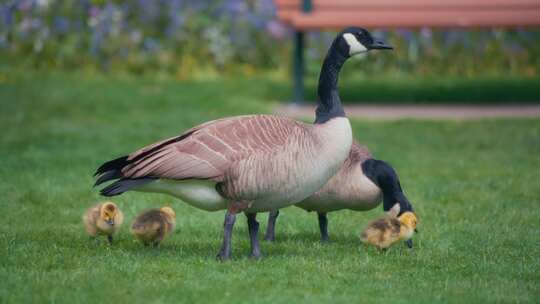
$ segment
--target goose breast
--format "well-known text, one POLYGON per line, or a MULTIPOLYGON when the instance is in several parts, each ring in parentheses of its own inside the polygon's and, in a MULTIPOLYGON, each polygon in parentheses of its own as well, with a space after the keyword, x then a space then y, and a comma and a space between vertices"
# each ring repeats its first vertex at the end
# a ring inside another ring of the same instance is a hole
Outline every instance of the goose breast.
POLYGON ((382 196, 382 192, 380 188, 364 174, 361 163, 373 157, 366 147, 356 142, 354 142, 347 158, 337 173, 319 190, 314 194, 296 205, 301 208, 309 211, 326 212, 344 209, 358 210, 360 211, 373 209, 380 204, 382 196))

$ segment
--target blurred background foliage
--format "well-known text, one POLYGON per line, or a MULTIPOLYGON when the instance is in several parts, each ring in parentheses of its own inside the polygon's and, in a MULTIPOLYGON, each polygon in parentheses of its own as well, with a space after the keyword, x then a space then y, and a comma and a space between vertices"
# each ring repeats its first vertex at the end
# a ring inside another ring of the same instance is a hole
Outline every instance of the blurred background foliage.
MULTIPOLYGON (((116 73, 162 75, 179 79, 205 79, 223 76, 264 74, 274 76, 282 80, 289 80, 292 47, 291 30, 276 20, 274 3, 270 0, 230 0, 226 1, 208 0, 135 0, 131 1, 99 0, 3 0, 0 5, 1 18, 0 29, 0 66, 6 68, 82 70, 116 73)), ((514 30, 497 29, 477 31, 453 30, 436 31, 427 28, 420 30, 374 31, 376 35, 384 37, 396 47, 394 52, 381 52, 371 60, 359 58, 348 64, 343 73, 345 81, 359 77, 366 79, 395 78, 429 78, 445 76, 456 80, 486 78, 538 79, 540 68, 540 32, 522 29, 514 30)), ((324 54, 335 34, 331 32, 313 32, 308 34, 307 63, 308 85, 314 86, 324 54)), ((433 90, 446 87, 444 82, 433 90)), ((536 81, 530 86, 539 85, 536 81)))

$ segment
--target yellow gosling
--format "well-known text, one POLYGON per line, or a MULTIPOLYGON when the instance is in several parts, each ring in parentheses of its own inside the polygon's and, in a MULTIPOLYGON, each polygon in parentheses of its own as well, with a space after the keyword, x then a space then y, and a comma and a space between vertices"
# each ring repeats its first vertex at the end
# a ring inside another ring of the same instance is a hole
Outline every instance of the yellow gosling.
POLYGON ((169 207, 165 207, 158 209, 150 209, 140 214, 134 221, 131 227, 132 234, 138 239, 142 241, 145 246, 152 244, 154 247, 158 246, 163 239, 164 239, 174 230, 176 218, 175 211, 169 207))
POLYGON ((416 216, 413 212, 405 212, 399 217, 388 216, 376 220, 370 223, 366 229, 362 232, 360 238, 363 243, 374 246, 380 250, 385 250, 392 245, 399 241, 406 241, 412 238, 417 226, 418 220, 416 216))
POLYGON ((113 238, 113 234, 119 229, 123 222, 123 215, 117 205, 112 202, 102 202, 88 209, 84 214, 82 218, 86 231, 91 237, 95 237, 99 235, 103 235, 107 236, 108 241, 112 246, 113 238))

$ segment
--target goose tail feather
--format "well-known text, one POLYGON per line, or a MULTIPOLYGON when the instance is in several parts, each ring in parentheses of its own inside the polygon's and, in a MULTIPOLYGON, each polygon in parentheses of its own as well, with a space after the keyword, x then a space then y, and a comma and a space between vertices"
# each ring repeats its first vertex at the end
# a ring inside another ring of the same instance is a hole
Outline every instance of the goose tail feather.
POLYGON ((101 175, 110 171, 121 171, 122 168, 128 164, 128 156, 126 155, 106 162, 101 165, 96 171, 93 176, 96 176, 101 175))
POLYGON ((152 177, 131 178, 123 177, 122 169, 129 164, 128 156, 123 156, 104 163, 98 168, 94 174, 97 179, 94 185, 94 187, 106 182, 115 180, 112 183, 100 190, 100 194, 107 197, 119 195, 126 191, 133 190, 150 182, 156 179, 152 177))
POLYGON ((108 197, 119 195, 127 191, 133 190, 151 182, 157 178, 147 177, 132 179, 127 178, 123 178, 116 181, 112 183, 104 188, 100 190, 100 195, 108 197))

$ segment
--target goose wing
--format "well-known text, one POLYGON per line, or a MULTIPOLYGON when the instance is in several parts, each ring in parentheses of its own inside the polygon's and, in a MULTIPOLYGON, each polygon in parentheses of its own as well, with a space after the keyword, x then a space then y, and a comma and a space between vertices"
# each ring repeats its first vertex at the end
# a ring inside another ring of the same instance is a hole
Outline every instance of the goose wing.
POLYGON ((147 177, 154 178, 163 178, 179 180, 184 179, 210 179, 218 182, 223 180, 225 174, 232 164, 249 156, 254 153, 266 152, 270 153, 285 145, 291 136, 305 129, 303 124, 287 118, 268 115, 255 115, 251 116, 241 116, 211 121, 193 128, 178 136, 161 141, 138 150, 128 156, 111 161, 101 166, 95 174, 101 176, 96 184, 109 180, 118 178, 135 180, 147 177))
POLYGON ((342 169, 348 166, 353 166, 356 164, 364 162, 365 160, 373 158, 372 154, 366 146, 361 144, 355 140, 354 140, 348 157, 345 162, 345 163, 342 167, 342 169))

